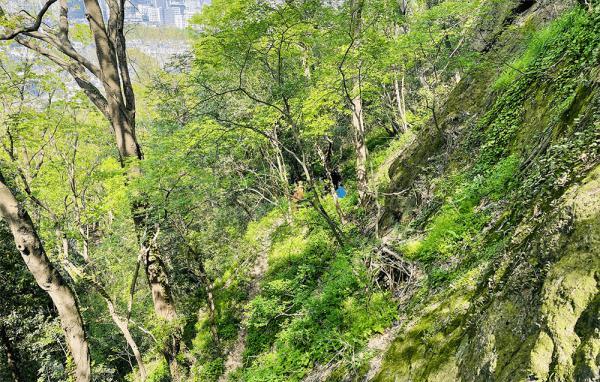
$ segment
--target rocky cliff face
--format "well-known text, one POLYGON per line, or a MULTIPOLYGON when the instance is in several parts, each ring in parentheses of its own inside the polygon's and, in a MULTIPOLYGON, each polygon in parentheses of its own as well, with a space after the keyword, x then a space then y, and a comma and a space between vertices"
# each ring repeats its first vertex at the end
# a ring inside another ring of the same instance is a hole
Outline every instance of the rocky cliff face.
POLYGON ((495 1, 487 19, 481 22, 480 40, 470 42, 481 53, 481 64, 457 85, 445 105, 441 118, 442 131, 432 128, 421 130, 390 168, 391 186, 384 223, 390 228, 389 239, 399 253, 419 265, 425 275, 404 311, 396 340, 389 346, 375 381, 600 381, 600 88, 600 12, 569 1, 495 1))

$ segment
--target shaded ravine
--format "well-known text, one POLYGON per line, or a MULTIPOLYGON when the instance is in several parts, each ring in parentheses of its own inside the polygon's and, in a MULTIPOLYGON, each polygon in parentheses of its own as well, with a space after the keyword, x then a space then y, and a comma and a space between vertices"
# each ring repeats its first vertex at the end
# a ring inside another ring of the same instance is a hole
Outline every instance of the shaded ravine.
MULTIPOLYGON (((271 236, 286 220, 282 218, 275 220, 269 229, 264 231, 261 237, 257 239, 259 243, 258 253, 250 273, 251 280, 249 285, 248 296, 248 301, 250 301, 260 293, 260 283, 268 268, 268 259, 272 241, 271 236)), ((219 382, 224 382, 228 381, 230 375, 243 365, 243 355, 246 347, 247 329, 246 323, 247 315, 245 307, 242 316, 242 321, 237 339, 230 348, 227 353, 227 357, 224 367, 224 372, 219 379, 219 382)))

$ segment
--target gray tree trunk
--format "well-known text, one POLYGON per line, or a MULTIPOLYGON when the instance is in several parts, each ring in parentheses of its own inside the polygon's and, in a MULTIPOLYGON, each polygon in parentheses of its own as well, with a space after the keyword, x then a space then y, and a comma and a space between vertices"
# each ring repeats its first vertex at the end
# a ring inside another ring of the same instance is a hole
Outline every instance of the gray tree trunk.
POLYGON ((48 293, 56 308, 60 319, 61 326, 64 332, 67 345, 75 366, 75 377, 77 382, 91 382, 91 369, 89 349, 82 320, 75 295, 48 258, 30 217, 26 210, 19 204, 13 193, 6 185, 4 179, 0 173, 0 215, 8 224, 13 236, 17 248, 21 254, 26 265, 40 287, 48 293))
MULTIPOLYGON (((367 167, 368 153, 366 143, 366 134, 363 111, 363 106, 361 90, 361 66, 362 64, 359 59, 358 68, 358 74, 353 85, 353 96, 351 100, 352 120, 352 126, 354 133, 354 141, 356 157, 356 162, 357 184, 359 200, 361 204, 365 204, 369 196, 367 167)), ((352 22, 353 38, 355 42, 356 49, 360 49, 360 41, 362 30, 362 12, 364 4, 364 0, 352 0, 353 19, 352 22)))

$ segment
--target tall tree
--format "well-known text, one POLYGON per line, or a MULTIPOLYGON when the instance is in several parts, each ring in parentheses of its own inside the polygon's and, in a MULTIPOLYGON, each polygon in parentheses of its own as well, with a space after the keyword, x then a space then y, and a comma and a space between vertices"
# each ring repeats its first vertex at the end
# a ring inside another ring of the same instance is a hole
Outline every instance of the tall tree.
POLYGON ((210 110, 210 116, 224 126, 234 129, 246 129, 254 132, 271 143, 280 178, 284 180, 289 174, 291 182, 306 181, 308 188, 306 199, 321 216, 329 227, 339 243, 343 245, 343 234, 337 223, 329 214, 323 204, 313 163, 319 161, 316 148, 309 139, 322 132, 322 127, 314 130, 306 123, 303 104, 312 78, 307 63, 310 59, 307 47, 312 43, 319 28, 314 22, 312 15, 318 7, 314 2, 287 2, 280 4, 270 4, 259 1, 239 2, 233 7, 230 2, 215 1, 202 16, 201 21, 205 28, 196 46, 199 59, 195 64, 199 74, 196 78, 207 100, 219 100, 210 110), (222 106, 235 103, 237 108, 229 109, 222 106), (291 166, 290 175, 286 170, 285 165, 291 166))
MULTIPOLYGON (((143 156, 136 134, 136 112, 135 95, 128 65, 124 24, 125 0, 106 0, 110 13, 104 16, 98 0, 84 0, 86 18, 95 44, 97 64, 89 60, 75 49, 69 34, 69 6, 67 0, 47 0, 36 15, 18 19, 20 25, 5 27, 0 36, 0 40, 13 40, 25 47, 47 58, 71 75, 90 100, 100 111, 111 125, 122 165, 128 172, 130 179, 136 178, 142 173, 139 163, 143 156), (52 23, 43 23, 44 19, 50 16, 49 10, 57 1, 59 5, 57 27, 51 27, 52 23), (95 86, 96 80, 101 84, 101 88, 95 86)), ((147 249, 144 253, 143 262, 147 279, 151 289, 155 311, 158 317, 168 322, 174 322, 177 316, 175 306, 164 263, 156 246, 151 246, 150 241, 156 229, 155 225, 149 221, 148 212, 150 208, 144 195, 138 195, 132 202, 131 208, 134 221, 141 245, 147 249)), ((175 356, 179 351, 180 343, 177 329, 165 344, 164 353, 173 373, 179 373, 175 356)), ((5 13, 0 7, 0 17, 7 18, 5 13)))
POLYGON ((33 275, 39 286, 48 293, 57 309, 68 346, 75 365, 75 376, 77 382, 86 382, 91 380, 91 364, 88 344, 82 320, 75 295, 71 289, 47 257, 46 253, 28 212, 17 200, 14 193, 8 186, 0 171, 0 215, 10 227, 16 246, 29 270, 33 275))
POLYGON ((349 2, 350 14, 350 20, 349 31, 350 43, 339 65, 339 70, 342 76, 342 82, 347 99, 350 106, 351 114, 352 129, 354 134, 354 141, 356 160, 356 171, 359 200, 361 204, 365 204, 369 196, 368 185, 367 166, 368 152, 366 144, 366 134, 363 110, 362 83, 362 64, 359 56, 356 65, 356 74, 352 79, 348 79, 344 70, 347 59, 352 50, 358 51, 360 56, 360 48, 363 25, 363 14, 364 0, 352 0, 349 2))

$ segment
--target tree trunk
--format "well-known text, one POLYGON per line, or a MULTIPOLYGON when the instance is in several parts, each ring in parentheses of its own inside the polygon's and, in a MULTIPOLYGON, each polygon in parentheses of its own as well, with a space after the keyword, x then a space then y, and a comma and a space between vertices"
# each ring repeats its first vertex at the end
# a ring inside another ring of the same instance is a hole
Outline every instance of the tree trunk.
POLYGON ((207 300, 209 311, 209 316, 211 331, 211 333, 216 342, 219 343, 220 341, 218 334, 216 311, 216 307, 213 294, 213 284, 211 283, 206 285, 205 286, 205 290, 207 294, 207 300))
POLYGON ((286 219, 288 223, 292 223, 293 219, 292 201, 290 193, 288 187, 289 182, 288 178, 288 174, 283 154, 277 132, 278 123, 273 130, 274 139, 271 140, 271 143, 275 151, 276 161, 278 174, 281 184, 282 189, 288 205, 287 214, 286 219))
POLYGON ((94 283, 94 286, 104 299, 112 319, 115 324, 123 334, 134 355, 139 369, 140 379, 143 382, 146 380, 147 376, 142 356, 136 343, 128 327, 128 320, 118 315, 115 308, 113 301, 103 287, 99 283, 94 283))
MULTIPOLYGON (((119 42, 109 36, 98 0, 84 0, 86 13, 96 46, 96 54, 100 63, 102 84, 106 93, 107 105, 109 119, 114 131, 116 142, 122 161, 133 158, 142 159, 142 154, 135 136, 135 120, 128 115, 127 110, 135 110, 135 105, 127 105, 123 94, 116 47, 119 42)), ((126 90, 130 86, 125 86, 126 90)))
MULTIPOLYGON (((149 247, 144 258, 145 271, 148 283, 150 285, 155 312, 157 317, 172 325, 177 320, 177 315, 170 287, 165 269, 165 265, 159 255, 157 245, 148 243, 149 247)), ((171 326, 168 328, 171 332, 163 344, 163 354, 170 367, 171 375, 173 381, 178 381, 182 373, 181 368, 177 361, 176 357, 179 352, 181 343, 181 333, 179 328, 171 326)))
POLYGON ((368 152, 365 140, 365 130, 363 114, 362 100, 359 89, 360 85, 357 83, 355 87, 358 94, 352 99, 352 123, 354 134, 354 141, 356 157, 356 165, 357 183, 359 200, 362 205, 364 205, 368 198, 368 188, 367 165, 368 152))
MULTIPOLYGON (((127 343, 134 354, 139 370, 140 376, 140 380, 144 382, 147 377, 146 371, 140 351, 128 327, 128 319, 120 316, 117 313, 113 302, 105 287, 99 282, 94 274, 85 277, 102 297, 107 305, 108 310, 112 320, 123 335, 127 343)), ((66 235, 59 229, 57 229, 57 235, 63 240, 63 253, 64 259, 68 259, 69 255, 69 247, 66 235)), ((81 254, 89 269, 93 274, 93 265, 88 257, 81 254)), ((69 262, 69 260, 64 260, 69 266, 66 267, 67 271, 77 269, 77 267, 69 262)), ((86 273, 78 271, 78 274, 82 275, 86 273)))
POLYGON ((89 382, 91 378, 91 370, 89 350, 82 319, 79 311, 75 295, 49 260, 46 254, 28 213, 18 202, 12 192, 6 185, 4 179, 0 173, 0 215, 9 225, 17 248, 20 252, 24 261, 40 287, 48 293, 57 310, 68 347, 75 365, 75 377, 77 382, 89 382))
MULTIPOLYGON (((113 41, 106 30, 103 17, 97 0, 85 0, 86 12, 96 43, 96 52, 101 65, 104 89, 107 95, 110 121, 114 131, 118 150, 122 161, 128 166, 129 177, 134 178, 140 175, 141 171, 139 164, 126 162, 141 160, 143 156, 135 134, 135 105, 127 103, 121 90, 121 81, 119 75, 119 58, 114 46, 119 45, 124 49, 124 40, 113 41)), ((156 248, 147 251, 147 255, 144 260, 146 273, 152 293, 155 311, 158 317, 169 322, 174 321, 177 316, 163 261, 159 257, 156 248)), ((145 214, 148 209, 148 204, 143 198, 134 202, 132 206, 135 226, 143 246, 148 248, 152 237, 155 230, 145 214)), ((127 98, 130 103, 134 102, 132 93, 127 98)), ((126 70, 122 68, 121 75, 128 74, 126 70)), ((126 96, 129 86, 124 86, 126 96)), ((126 59, 122 56, 121 61, 126 59)))
POLYGON ((397 76, 394 76, 394 84, 395 96, 397 104, 398 114, 400 118, 401 124, 401 132, 406 132, 408 129, 408 125, 406 115, 406 111, 404 91, 405 87, 404 83, 405 81, 404 74, 399 82, 397 76))
POLYGON ((112 319, 124 336, 133 353, 137 363, 139 371, 141 381, 144 382, 147 377, 146 370, 143 361, 143 359, 138 347, 129 330, 127 320, 119 316, 115 311, 114 306, 110 300, 104 299, 107 305, 112 319))
MULTIPOLYGON (((0 40, 13 40, 49 59, 60 67, 69 72, 86 95, 105 117, 112 127, 122 166, 127 169, 128 177, 132 179, 140 175, 141 169, 137 161, 143 159, 142 152, 137 140, 135 130, 135 117, 136 111, 134 91, 129 72, 127 59, 126 42, 124 34, 124 0, 104 0, 110 10, 109 15, 103 15, 99 0, 83 0, 87 20, 94 40, 98 64, 93 63, 75 50, 69 38, 68 5, 67 0, 60 0, 59 31, 55 34, 40 29, 41 19, 54 1, 49 1, 40 14, 40 22, 34 25, 27 34, 18 29, 12 33, 0 35, 0 40), (101 84, 101 88, 95 86, 96 81, 101 84), (96 78, 91 80, 88 74, 96 78)), ((171 322, 177 318, 163 263, 155 252, 148 255, 145 261, 145 268, 152 292, 156 312, 159 317, 171 322)), ((154 230, 146 215, 148 204, 143 196, 133 202, 131 207, 137 233, 142 246, 146 245, 144 235, 154 230)), ((167 355, 167 359, 174 360, 179 348, 179 340, 174 338, 169 348, 176 353, 167 355)))
MULTIPOLYGON (((321 149, 317 149, 322 161, 326 174, 328 180, 330 184, 329 188, 331 196, 332 196, 341 225, 345 225, 346 223, 344 214, 340 204, 334 184, 330 162, 328 155, 324 153, 321 149)), ((330 140, 330 145, 334 144, 330 140)), ((330 146, 330 149, 332 153, 332 146, 330 146)))
MULTIPOLYGON (((359 59, 358 66, 358 73, 353 85, 353 96, 351 100, 352 121, 352 125, 354 133, 354 141, 356 157, 356 163, 357 185, 360 205, 366 205, 369 193, 368 188, 367 163, 368 153, 365 140, 366 133, 365 129, 362 98, 361 69, 362 64, 359 59)), ((353 0, 352 5, 353 12, 352 17, 352 37, 355 42, 356 49, 360 48, 360 42, 362 31, 362 12, 364 4, 364 0, 353 0)))
POLYGON ((14 382, 25 382, 20 373, 19 369, 17 365, 17 358, 16 353, 8 336, 5 329, 4 325, 0 322, 0 342, 4 347, 6 352, 7 360, 7 365, 11 373, 12 378, 14 382))
POLYGON ((313 196, 308 198, 311 204, 316 211, 321 214, 326 221, 335 237, 340 247, 344 247, 343 233, 333 219, 329 215, 323 206, 319 195, 319 191, 312 177, 311 176, 305 161, 303 160, 301 163, 304 173, 310 188, 312 190, 313 196))
MULTIPOLYGON (((109 120, 113 128, 120 157, 123 165, 128 167, 128 174, 131 179, 141 175, 141 168, 136 161, 143 159, 142 151, 137 141, 135 130, 135 100, 129 76, 126 59, 125 40, 122 34, 123 5, 119 5, 113 2, 109 4, 116 14, 110 14, 109 21, 110 28, 106 28, 103 16, 97 0, 84 0, 86 13, 96 44, 96 53, 100 63, 102 80, 107 100, 107 112, 109 120)), ((159 318, 171 323, 175 321, 177 316, 164 262, 160 258, 157 248, 149 248, 144 259, 145 270, 148 282, 151 289, 155 312, 159 318)), ((150 240, 155 230, 147 216, 148 204, 143 196, 132 203, 132 212, 137 233, 142 246, 147 248, 151 247, 150 240)), ((172 370, 177 370, 176 357, 180 348, 180 337, 176 329, 164 349, 166 359, 170 365, 172 370)))
POLYGON ((214 283, 210 280, 202 258, 190 245, 190 249, 198 261, 199 267, 199 275, 194 274, 200 281, 203 286, 204 286, 207 300, 207 304, 209 311, 209 315, 210 327, 211 333, 216 343, 219 344, 220 340, 218 335, 217 318, 216 306, 213 291, 214 287, 214 283))

